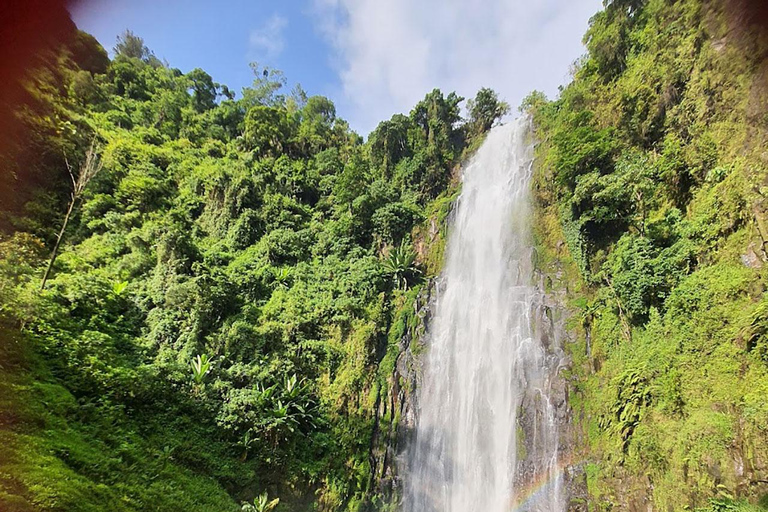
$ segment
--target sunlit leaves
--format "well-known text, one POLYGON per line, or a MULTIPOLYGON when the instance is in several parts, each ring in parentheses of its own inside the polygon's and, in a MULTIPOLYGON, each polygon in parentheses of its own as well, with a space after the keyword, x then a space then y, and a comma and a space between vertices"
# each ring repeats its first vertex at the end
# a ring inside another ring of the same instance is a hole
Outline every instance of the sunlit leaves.
POLYGON ((509 113, 510 109, 509 104, 499 99, 497 93, 491 89, 487 88, 481 88, 477 93, 474 99, 469 100, 467 106, 469 113, 469 124, 476 132, 484 132, 489 130, 497 120, 509 113))
POLYGON ((254 499, 252 503, 243 503, 241 510, 244 512, 269 512, 277 506, 280 500, 278 497, 270 501, 266 492, 254 499))
POLYGON ((212 358, 206 354, 198 354, 190 363, 191 373, 193 381, 198 385, 202 385, 206 377, 212 369, 216 358, 212 358))
MULTIPOLYGON (((308 95, 298 88, 286 96, 284 76, 276 70, 254 66, 255 80, 239 99, 199 68, 185 74, 159 62, 138 36, 126 33, 104 76, 76 69, 53 89, 78 96, 69 104, 52 95, 38 97, 54 103, 34 117, 46 154, 77 153, 78 139, 96 128, 104 141, 104 169, 85 192, 49 291, 31 301, 27 291, 40 275, 37 239, 4 241, 0 245, 15 254, 0 256, 0 312, 33 333, 56 380, 76 395, 90 421, 99 421, 98 437, 129 438, 131 445, 154 454, 151 464, 133 454, 137 475, 171 487, 186 469, 215 487, 219 481, 243 497, 261 491, 265 482, 254 475, 315 486, 322 493, 337 492, 360 498, 366 491, 365 459, 375 418, 368 398, 378 370, 391 317, 404 290, 419 283, 421 273, 411 246, 433 198, 445 190, 470 133, 460 116, 461 97, 432 90, 408 115, 396 115, 365 142, 338 115, 329 98, 308 95), (65 113, 75 108, 81 125, 65 113)), ((36 213, 36 233, 50 231, 48 219, 57 206, 55 179, 50 181, 51 192, 29 204, 27 211, 36 213)), ((264 495, 247 506, 265 511, 278 504, 264 495)), ((45 176, 56 175, 53 163, 45 176)))
POLYGON ((393 247, 383 261, 383 265, 386 273, 390 275, 396 287, 404 289, 417 281, 421 273, 416 264, 416 254, 404 239, 399 246, 393 247))

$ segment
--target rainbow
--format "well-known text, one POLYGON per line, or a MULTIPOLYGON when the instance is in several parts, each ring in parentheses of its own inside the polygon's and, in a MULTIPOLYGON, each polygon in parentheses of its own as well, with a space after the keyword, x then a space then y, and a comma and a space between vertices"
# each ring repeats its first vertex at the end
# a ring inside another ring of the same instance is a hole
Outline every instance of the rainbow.
POLYGON ((563 475, 568 467, 573 465, 572 457, 567 459, 558 462, 553 470, 539 475, 515 494, 510 503, 509 512, 515 512, 534 502, 555 480, 563 475))

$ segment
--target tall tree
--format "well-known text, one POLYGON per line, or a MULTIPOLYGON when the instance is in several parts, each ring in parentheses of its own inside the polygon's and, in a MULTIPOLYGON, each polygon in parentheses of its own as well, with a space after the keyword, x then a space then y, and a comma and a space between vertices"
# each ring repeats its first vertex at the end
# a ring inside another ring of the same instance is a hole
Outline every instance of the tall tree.
POLYGON ((130 30, 125 30, 122 34, 117 36, 117 41, 113 49, 116 56, 120 56, 137 59, 147 63, 155 67, 161 67, 163 64, 146 45, 143 39, 135 34, 130 30))
POLYGON ((251 87, 244 87, 242 91, 243 99, 244 103, 249 107, 258 105, 271 106, 283 106, 285 103, 285 96, 277 93, 286 85, 286 79, 282 71, 271 68, 267 66, 263 67, 253 61, 250 66, 254 74, 254 79, 251 87))
POLYGON ((117 42, 113 49, 115 54, 131 58, 135 58, 141 60, 146 60, 151 54, 143 39, 135 34, 130 30, 126 30, 122 34, 117 36, 117 42))
POLYGON ((195 68, 186 75, 190 82, 190 89, 192 93, 192 103, 197 112, 201 112, 209 110, 215 106, 215 101, 218 94, 219 84, 215 83, 209 74, 199 68, 195 68))
POLYGON ((489 88, 481 88, 476 95, 474 99, 469 100, 467 105, 470 118, 469 120, 470 126, 476 133, 482 133, 489 130, 498 119, 509 113, 510 107, 506 102, 499 100, 497 93, 489 88))
POLYGON ((58 250, 74 208, 81 197, 91 179, 98 174, 101 169, 103 164, 97 154, 95 141, 94 140, 86 153, 84 161, 79 170, 76 177, 67 161, 67 166, 73 186, 66 214, 61 228, 59 232, 46 269, 42 281, 40 290, 44 289, 58 253, 58 250))

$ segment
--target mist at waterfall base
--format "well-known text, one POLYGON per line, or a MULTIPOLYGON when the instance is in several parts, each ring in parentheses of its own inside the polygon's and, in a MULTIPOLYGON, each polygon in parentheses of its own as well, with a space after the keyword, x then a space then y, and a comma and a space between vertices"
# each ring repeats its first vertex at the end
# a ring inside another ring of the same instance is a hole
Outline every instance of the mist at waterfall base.
POLYGON ((558 349, 548 348, 536 328, 541 292, 533 283, 534 271, 530 221, 531 215, 530 192, 533 152, 528 120, 522 119, 493 129, 479 150, 464 168, 462 191, 450 222, 445 268, 439 280, 433 320, 426 338, 427 354, 418 392, 416 433, 406 449, 403 512, 507 512, 513 510, 564 511, 563 482, 558 460, 559 436, 550 389, 563 358, 558 349))

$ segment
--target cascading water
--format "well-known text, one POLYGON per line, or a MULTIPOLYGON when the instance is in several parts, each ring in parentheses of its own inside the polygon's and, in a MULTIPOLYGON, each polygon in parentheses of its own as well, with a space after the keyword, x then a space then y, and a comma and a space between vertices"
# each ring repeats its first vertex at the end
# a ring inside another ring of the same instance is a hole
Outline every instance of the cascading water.
POLYGON ((418 397, 416 435, 407 449, 403 512, 508 512, 513 510, 564 511, 562 479, 558 472, 558 430, 549 389, 562 359, 538 334, 536 319, 541 310, 540 292, 533 284, 533 250, 530 238, 530 185, 532 149, 527 121, 523 119, 493 129, 480 149, 464 169, 463 188, 453 218, 448 241, 445 267, 438 288, 435 313, 427 340, 427 354, 418 397))

